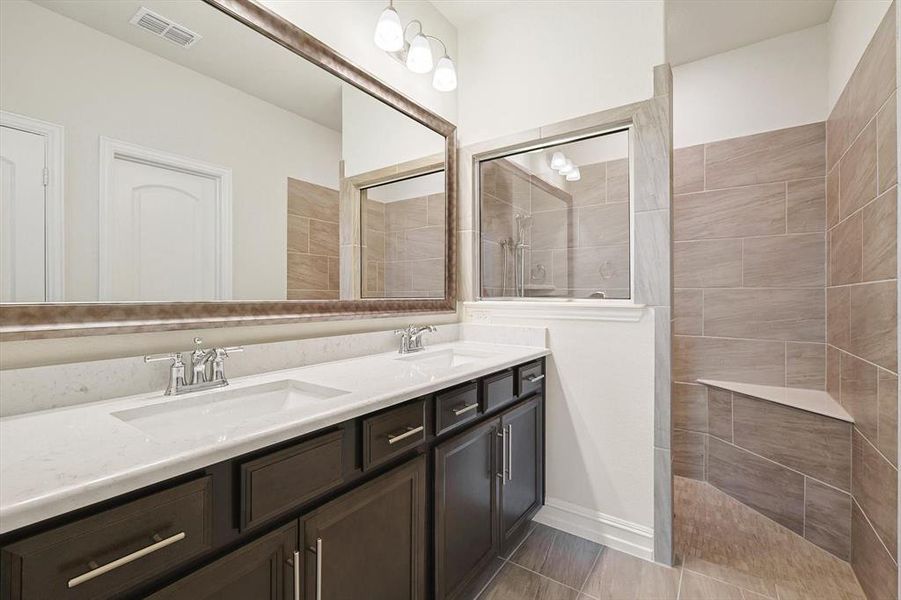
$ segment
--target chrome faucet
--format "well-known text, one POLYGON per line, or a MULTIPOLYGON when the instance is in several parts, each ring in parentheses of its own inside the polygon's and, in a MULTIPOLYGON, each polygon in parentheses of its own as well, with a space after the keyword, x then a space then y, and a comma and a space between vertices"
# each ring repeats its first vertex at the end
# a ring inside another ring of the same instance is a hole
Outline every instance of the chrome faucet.
POLYGON ((421 351, 425 349, 422 342, 422 334, 426 332, 433 332, 438 331, 436 327, 429 325, 421 327, 417 327, 410 324, 407 328, 395 330, 394 335, 402 335, 399 353, 404 354, 421 351))
POLYGON ((195 348, 191 353, 191 381, 186 380, 186 366, 180 353, 169 353, 144 356, 145 363, 167 360, 172 360, 167 388, 164 395, 178 395, 191 392, 227 386, 228 382, 224 366, 225 360, 230 354, 243 351, 243 347, 230 347, 206 349, 202 348, 202 340, 198 337, 194 337, 195 348))

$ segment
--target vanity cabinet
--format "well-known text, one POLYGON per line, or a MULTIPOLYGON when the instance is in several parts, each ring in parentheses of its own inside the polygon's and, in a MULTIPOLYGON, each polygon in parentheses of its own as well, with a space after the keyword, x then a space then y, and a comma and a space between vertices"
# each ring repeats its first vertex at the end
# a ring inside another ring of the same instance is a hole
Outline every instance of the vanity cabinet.
POLYGON ((423 600, 426 596, 426 533, 427 529, 426 466, 425 458, 421 456, 330 502, 301 519, 301 535, 304 551, 304 600, 343 600, 347 599, 390 600, 423 600))
POLYGON ((500 418, 501 441, 506 450, 502 452, 504 467, 501 479, 499 520, 501 553, 507 554, 525 534, 529 520, 542 503, 544 456, 543 411, 543 396, 538 395, 506 412, 500 418))
POLYGON ((296 597, 294 591, 300 579, 299 553, 297 549, 297 522, 293 522, 237 550, 166 587, 149 597, 153 600, 195 600, 199 599, 234 600, 290 600, 296 597))

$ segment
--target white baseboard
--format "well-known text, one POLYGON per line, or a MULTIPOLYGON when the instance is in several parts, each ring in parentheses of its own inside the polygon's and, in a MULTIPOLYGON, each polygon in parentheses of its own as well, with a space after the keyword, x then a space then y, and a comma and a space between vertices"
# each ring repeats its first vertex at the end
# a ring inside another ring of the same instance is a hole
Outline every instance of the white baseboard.
POLYGON ((594 511, 559 499, 547 497, 544 505, 534 517, 535 521, 646 560, 653 561, 653 548, 654 536, 653 529, 594 511))

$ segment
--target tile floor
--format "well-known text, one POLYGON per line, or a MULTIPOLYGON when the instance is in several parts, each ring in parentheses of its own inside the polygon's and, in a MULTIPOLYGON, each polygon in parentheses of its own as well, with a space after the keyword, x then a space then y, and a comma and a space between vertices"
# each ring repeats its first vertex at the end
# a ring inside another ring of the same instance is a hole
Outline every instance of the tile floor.
POLYGON ((496 561, 493 575, 478 595, 478 600, 762 600, 866 600, 849 565, 706 483, 676 477, 675 486, 676 514, 674 528, 679 565, 672 568, 654 564, 540 524, 535 524, 530 533, 508 558, 496 561))

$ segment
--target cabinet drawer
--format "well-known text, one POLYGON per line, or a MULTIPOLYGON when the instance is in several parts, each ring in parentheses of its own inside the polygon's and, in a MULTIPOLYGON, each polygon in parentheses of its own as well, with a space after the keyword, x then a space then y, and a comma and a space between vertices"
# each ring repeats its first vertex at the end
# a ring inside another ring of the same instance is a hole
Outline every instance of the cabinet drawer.
POLYGON ((192 557, 209 549, 211 544, 211 477, 203 478, 170 488, 106 511, 20 541, 2 549, 4 570, 9 569, 7 582, 11 598, 18 600, 54 598, 62 599, 105 598, 113 596, 154 577, 192 557))
POLYGON ((477 418, 481 413, 479 405, 478 383, 474 381, 451 390, 437 394, 435 399, 436 425, 436 436, 461 424, 477 418))
POLYGON ((339 430, 319 436, 284 449, 241 464, 241 528, 245 529, 303 503, 343 483, 343 468, 344 458, 343 432, 339 430))
POLYGON ((508 370, 501 373, 487 377, 483 379, 483 394, 485 409, 486 412, 509 403, 516 399, 516 393, 514 387, 514 375, 512 370, 508 370))
POLYGON ((426 399, 420 399, 363 420, 363 465, 364 471, 384 462, 425 441, 426 437, 426 399))
POLYGON ((544 368, 543 364, 540 360, 517 367, 518 395, 522 397, 531 393, 542 389, 542 383, 545 377, 544 368))

